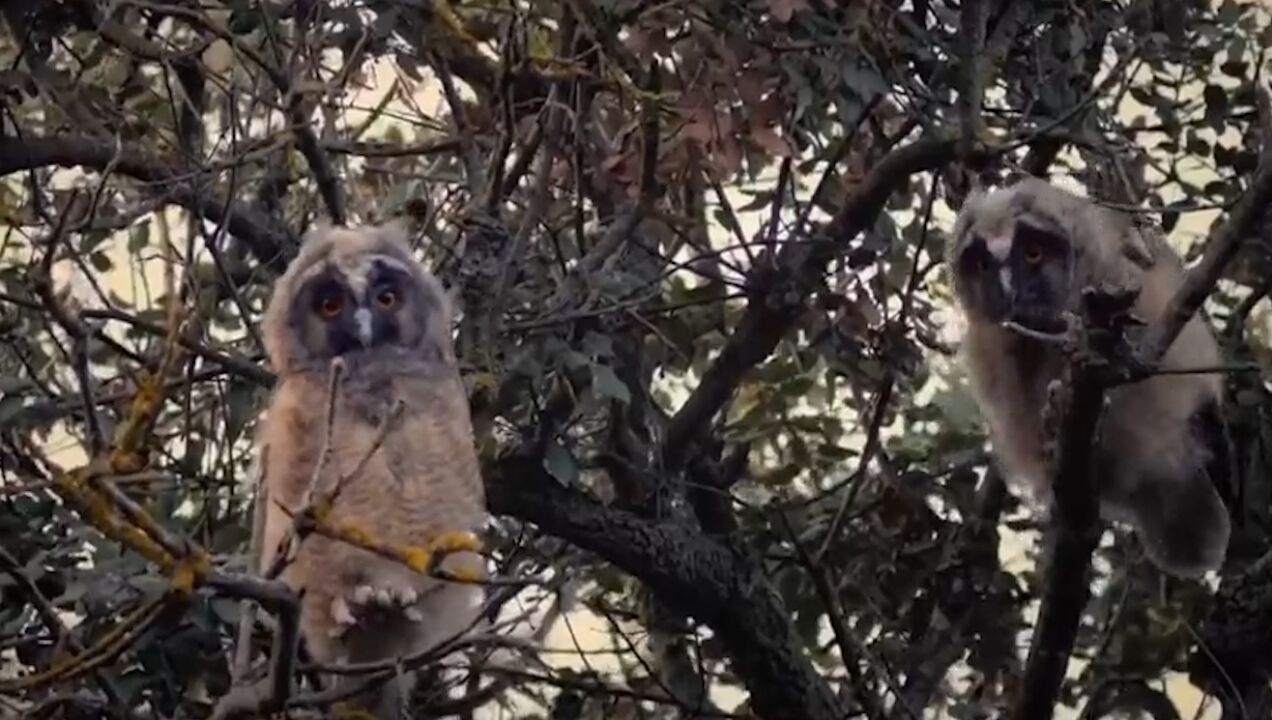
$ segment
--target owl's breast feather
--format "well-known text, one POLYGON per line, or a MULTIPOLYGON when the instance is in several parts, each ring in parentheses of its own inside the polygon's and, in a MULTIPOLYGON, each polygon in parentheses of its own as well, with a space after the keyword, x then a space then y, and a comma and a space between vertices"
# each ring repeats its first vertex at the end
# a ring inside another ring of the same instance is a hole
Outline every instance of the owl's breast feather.
POLYGON ((367 529, 395 541, 419 543, 438 532, 476 529, 484 520, 485 500, 467 415, 418 411, 409 404, 385 433, 377 426, 354 419, 346 423, 337 423, 328 473, 340 479, 342 487, 333 510, 339 518, 367 525, 367 529))

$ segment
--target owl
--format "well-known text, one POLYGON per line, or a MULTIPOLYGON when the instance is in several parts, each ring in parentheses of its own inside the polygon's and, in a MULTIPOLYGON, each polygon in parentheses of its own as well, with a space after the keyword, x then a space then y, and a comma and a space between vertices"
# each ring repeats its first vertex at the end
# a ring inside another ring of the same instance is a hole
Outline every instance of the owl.
MULTIPOLYGON (((1007 329, 1005 320, 1036 331, 1053 332, 1066 312, 1077 314, 1082 289, 1096 284, 1138 289, 1135 313, 1146 322, 1158 322, 1184 278, 1183 262, 1159 234, 1142 233, 1130 219, 1033 177, 1007 187, 970 196, 957 219, 947 258, 957 301, 969 324, 962 348, 964 361, 1004 476, 1050 500, 1051 473, 1042 418, 1049 386, 1059 379, 1064 359, 1057 345, 1007 329)), ((1150 560, 1161 569, 1180 577, 1194 577, 1222 566, 1230 534, 1230 516, 1220 491, 1231 491, 1232 463, 1223 412, 1223 378, 1216 372, 1163 374, 1109 390, 1094 449, 1099 467, 1099 503, 1104 516, 1134 526, 1150 560)), ((1163 369, 1196 370, 1221 366, 1221 352, 1204 315, 1199 313, 1188 322, 1162 358, 1163 369)))
MULTIPOLYGON (((261 325, 266 349, 278 379, 261 426, 262 484, 267 497, 259 567, 270 568, 312 484, 313 492, 338 490, 330 512, 333 522, 349 523, 397 546, 422 546, 439 533, 478 531, 488 517, 466 396, 458 371, 451 336, 452 309, 442 285, 413 258, 399 229, 391 227, 321 228, 308 235, 299 254, 276 283, 261 325), (343 368, 333 383, 332 365, 338 358, 343 368)), ((312 532, 298 545, 280 578, 300 595, 300 630, 311 657, 323 664, 383 661, 426 650, 470 627, 479 614, 481 588, 432 578, 395 561, 312 532)), ((354 701, 382 718, 394 717, 409 697, 415 680, 402 676, 354 701)), ((485 563, 472 552, 448 556, 443 568, 482 577, 485 563)))

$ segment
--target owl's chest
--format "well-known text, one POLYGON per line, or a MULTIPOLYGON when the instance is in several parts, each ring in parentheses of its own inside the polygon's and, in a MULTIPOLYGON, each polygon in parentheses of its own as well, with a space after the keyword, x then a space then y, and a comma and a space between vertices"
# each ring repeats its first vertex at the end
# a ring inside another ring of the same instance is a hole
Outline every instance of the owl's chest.
POLYGON ((420 393, 406 383, 389 376, 376 374, 368 377, 357 377, 346 380, 337 397, 337 417, 343 417, 346 422, 355 422, 377 426, 383 424, 390 413, 400 402, 417 410, 422 398, 418 397, 420 393))
POLYGON ((321 474, 323 484, 339 488, 333 508, 336 517, 377 529, 381 533, 394 536, 413 528, 427 529, 446 516, 462 513, 464 494, 462 486, 446 467, 433 461, 437 455, 429 449, 436 444, 433 439, 395 427, 385 431, 366 426, 354 429, 337 427, 338 439, 333 438, 333 447, 328 466, 321 474))
POLYGON ((1048 384, 1059 376, 1062 370, 1063 361, 1059 354, 1042 342, 1013 335, 1008 350, 1013 361, 1011 365, 1016 375, 1015 380, 1028 396, 1038 403, 1046 402, 1048 384))
POLYGON ((333 423, 328 465, 321 473, 330 481, 336 481, 346 490, 355 493, 362 488, 405 498, 438 481, 436 458, 448 444, 446 437, 439 435, 437 426, 405 403, 398 405, 390 401, 370 403, 359 413, 333 423))
POLYGON ((465 416, 449 412, 435 402, 424 406, 392 398, 386 402, 368 403, 367 415, 348 414, 345 422, 333 425, 330 465, 323 473, 325 483, 337 483, 341 489, 334 508, 337 512, 365 517, 378 523, 429 523, 432 517, 464 516, 479 510, 483 504, 475 454, 465 416))

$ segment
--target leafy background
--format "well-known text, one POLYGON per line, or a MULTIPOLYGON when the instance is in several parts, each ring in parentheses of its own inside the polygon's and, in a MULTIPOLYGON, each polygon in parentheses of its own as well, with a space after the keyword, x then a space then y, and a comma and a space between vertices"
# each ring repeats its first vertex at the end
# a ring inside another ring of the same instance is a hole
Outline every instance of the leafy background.
MULTIPOLYGON (((531 2, 182 2, 5 2, 0 62, 0 678, 0 713, 34 717, 206 717, 231 687, 240 596, 215 583, 174 594, 179 579, 66 507, 65 474, 106 450, 144 376, 159 369, 175 308, 188 315, 143 469, 112 483, 171 532, 206 549, 217 572, 245 574, 252 501, 253 430, 273 378, 263 358, 258 320, 274 279, 316 223, 404 221, 421 256, 453 290, 463 312, 456 336, 496 522, 487 539, 504 583, 491 589, 497 639, 543 637, 503 665, 480 651, 452 660, 452 703, 421 696, 421 712, 488 717, 992 717, 1017 704, 1041 586, 1038 515, 1011 496, 989 466, 982 428, 954 356, 959 334, 940 255, 973 168, 985 183, 1028 171, 1159 223, 1190 260, 1258 170, 1255 82, 1272 38, 1267 8, 1243 2, 826 2, 822 0, 531 2), (116 618, 151 607, 164 610, 130 626, 116 618), (123 626, 130 636, 98 657, 123 626)), ((1268 717, 1268 562, 1242 574, 1266 549, 1270 402, 1261 371, 1231 374, 1232 425, 1243 472, 1240 525, 1224 576, 1201 583, 1165 582, 1117 527, 1105 533, 1058 712, 1065 717, 1268 717)), ((1206 304, 1232 362, 1268 366, 1268 227, 1258 224, 1206 304)), ((263 613, 250 672, 269 664, 269 613, 263 613)), ((297 715, 331 709, 303 688, 291 700, 297 715)))

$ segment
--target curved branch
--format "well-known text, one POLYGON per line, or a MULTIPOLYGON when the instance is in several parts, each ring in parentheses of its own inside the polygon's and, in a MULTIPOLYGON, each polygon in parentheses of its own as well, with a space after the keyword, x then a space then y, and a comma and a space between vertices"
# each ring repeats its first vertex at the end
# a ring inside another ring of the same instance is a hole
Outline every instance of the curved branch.
MULTIPOLYGON (((213 223, 226 223, 229 232, 244 242, 259 262, 280 273, 298 243, 290 231, 263 214, 209 193, 198 193, 189 178, 167 162, 146 152, 135 144, 124 144, 113 167, 115 172, 142 182, 160 185, 163 193, 173 201, 213 223)), ((56 135, 43 137, 0 137, 0 176, 19 171, 54 165, 65 167, 81 166, 104 171, 116 158, 116 147, 100 139, 69 135, 56 135)))
POLYGON ((694 617, 711 627, 717 634, 751 694, 751 702, 758 715, 767 718, 799 717, 808 720, 828 720, 846 715, 826 680, 818 675, 803 650, 790 621, 790 615, 758 563, 734 549, 672 522, 646 520, 632 513, 607 507, 580 491, 563 487, 546 472, 541 458, 520 455, 484 468, 490 511, 534 523, 545 531, 593 553, 636 576, 677 612, 694 617))
POLYGON ((836 256, 846 251, 848 243, 874 222, 889 197, 913 174, 934 169, 953 160, 957 141, 949 136, 935 136, 918 140, 885 155, 857 187, 827 227, 819 243, 787 243, 777 255, 776 268, 765 268, 766 258, 757 261, 745 314, 716 359, 704 374, 701 382, 672 419, 667 429, 664 459, 669 468, 677 468, 703 430, 732 394, 747 372, 767 358, 804 310, 814 284, 836 256))
POLYGON ((1256 230, 1272 201, 1272 96, 1265 87, 1260 87, 1258 94, 1263 125, 1263 147, 1259 164, 1246 191, 1235 205, 1227 218, 1208 242, 1201 260, 1187 274, 1181 288, 1171 299, 1162 317, 1154 328, 1146 344, 1147 359, 1152 362, 1161 357, 1212 291, 1228 265, 1235 257, 1245 239, 1257 235, 1256 230))

